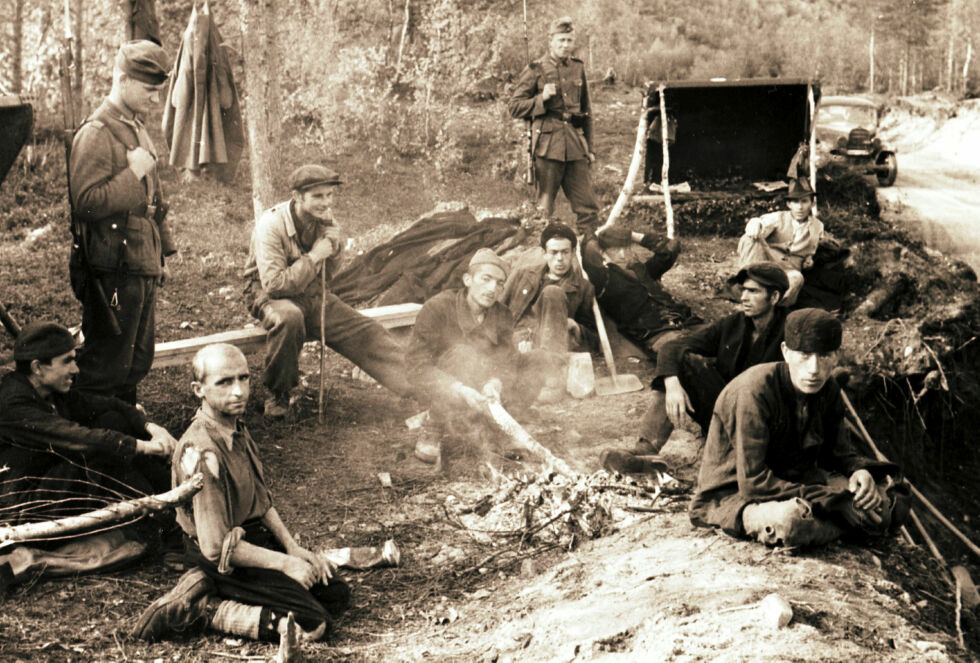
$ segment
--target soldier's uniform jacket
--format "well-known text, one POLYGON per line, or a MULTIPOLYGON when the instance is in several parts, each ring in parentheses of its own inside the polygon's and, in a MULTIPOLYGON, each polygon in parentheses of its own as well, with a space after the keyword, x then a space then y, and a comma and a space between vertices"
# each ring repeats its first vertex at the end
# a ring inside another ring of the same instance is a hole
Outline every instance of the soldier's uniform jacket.
POLYGON ((74 139, 70 163, 70 180, 74 215, 86 225, 88 258, 92 269, 98 272, 124 272, 129 275, 158 276, 162 273, 163 257, 177 251, 168 232, 152 218, 150 191, 161 191, 156 168, 140 181, 128 166, 127 151, 141 145, 156 155, 145 129, 138 133, 138 125, 107 99, 79 130, 74 139))
POLYGON ((587 152, 594 152, 590 96, 583 61, 570 56, 563 62, 549 55, 532 63, 524 69, 515 87, 508 105, 512 117, 532 121, 535 145, 534 152, 535 156, 561 161, 573 161, 586 158, 587 152), (556 94, 546 101, 542 99, 541 93, 548 82, 556 85, 556 94))

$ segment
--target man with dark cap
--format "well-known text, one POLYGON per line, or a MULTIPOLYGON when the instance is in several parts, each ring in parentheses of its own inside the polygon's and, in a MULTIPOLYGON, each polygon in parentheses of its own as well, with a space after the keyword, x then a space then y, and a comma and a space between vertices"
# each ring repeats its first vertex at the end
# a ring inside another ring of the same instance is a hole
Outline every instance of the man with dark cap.
POLYGON ((812 213, 815 194, 806 179, 790 180, 788 191, 785 195, 788 210, 772 212, 749 220, 738 246, 738 264, 740 268, 759 261, 769 261, 777 263, 786 271, 790 286, 780 305, 793 306, 805 281, 801 270, 812 267, 814 255, 824 234, 824 226, 812 213))
POLYGON ((14 345, 15 370, 0 378, 0 467, 7 468, 1 477, 0 504, 8 519, 29 521, 39 516, 47 518, 78 514, 121 499, 159 492, 170 487, 166 463, 151 456, 168 457, 177 441, 161 426, 148 422, 140 410, 116 398, 83 392, 72 387, 77 374, 75 340, 67 329, 53 322, 36 322, 23 327, 14 345), (21 513, 17 505, 32 505, 21 513))
MULTIPOLYGON (((577 239, 570 227, 559 223, 551 223, 542 232, 539 243, 544 251, 544 262, 528 264, 513 270, 505 285, 501 302, 509 308, 515 320, 519 351, 535 348, 553 354, 561 364, 570 347, 577 350, 589 350, 594 343, 594 335, 588 327, 594 325, 592 310, 594 290, 591 284, 573 264, 577 239)), ((560 399, 564 387, 560 375, 550 376, 544 400, 551 401, 560 399)))
POLYGON ((830 542, 845 533, 878 535, 897 530, 908 513, 907 489, 895 465, 863 457, 852 447, 844 423, 844 407, 839 386, 830 376, 837 365, 842 334, 841 324, 831 314, 818 309, 804 309, 788 314, 781 349, 785 361, 761 364, 746 370, 728 384, 717 399, 702 460, 697 489, 689 511, 694 525, 720 527, 730 535, 751 537, 768 545, 797 546, 830 542))
POLYGON ((256 221, 252 234, 249 254, 244 272, 247 304, 251 313, 267 329, 264 382, 270 393, 265 403, 265 416, 279 419, 288 413, 291 393, 299 382, 298 358, 304 342, 320 338, 321 301, 325 298, 326 314, 325 340, 328 346, 347 358, 398 395, 408 395, 411 389, 405 378, 403 351, 389 332, 379 323, 361 314, 330 292, 321 292, 321 271, 326 270, 328 280, 339 268, 345 239, 333 216, 331 205, 334 193, 342 182, 339 173, 320 165, 303 165, 290 175, 291 199, 266 210, 256 221))
POLYGON ((540 210, 547 218, 553 214, 555 198, 559 187, 563 189, 577 220, 577 227, 580 235, 596 229, 599 206, 592 187, 591 166, 595 160, 593 141, 593 122, 589 88, 583 61, 571 56, 575 46, 574 25, 569 17, 562 17, 552 22, 549 29, 549 54, 529 64, 521 74, 511 96, 508 107, 512 116, 532 123, 534 164, 540 210))
POLYGON ((137 385, 151 368, 154 351, 154 317, 157 286, 166 278, 165 257, 177 251, 164 223, 166 212, 156 166, 157 153, 142 120, 161 100, 162 88, 168 77, 170 62, 161 46, 149 41, 132 41, 121 46, 116 56, 110 95, 82 126, 75 137, 71 153, 69 183, 72 203, 74 244, 69 269, 73 291, 82 303, 84 345, 79 352, 77 389, 118 397, 135 404, 137 385), (118 323, 118 329, 113 329, 112 318, 118 323))
POLYGON ((582 241, 582 264, 595 290, 598 301, 603 310, 615 323, 619 332, 629 340, 654 355, 668 333, 701 322, 698 318, 692 316, 689 307, 679 303, 663 288, 660 279, 674 264, 680 252, 680 241, 631 231, 621 226, 613 226, 595 235, 590 233, 582 241))
POLYGON ((461 430, 480 419, 469 415, 485 410, 487 397, 502 397, 508 406, 526 407, 540 391, 544 380, 541 364, 545 359, 538 352, 518 353, 514 340, 514 319, 508 308, 498 301, 506 281, 509 265, 488 247, 475 252, 463 277, 464 288, 444 291, 426 301, 416 319, 406 358, 407 367, 420 397, 428 402, 433 427, 427 428, 417 444, 415 454, 422 461, 434 463, 441 457, 441 434, 460 431, 459 436, 468 436, 461 430))
POLYGON ((786 309, 775 306, 788 287, 788 279, 779 265, 769 262, 752 263, 738 271, 734 281, 741 285, 740 311, 707 325, 686 332, 664 343, 657 355, 656 373, 652 382, 653 398, 641 422, 638 442, 633 453, 617 450, 604 453, 603 464, 606 469, 623 472, 638 472, 644 469, 643 457, 657 454, 666 443, 675 426, 685 426, 693 419, 707 435, 715 401, 726 384, 747 368, 758 364, 780 360, 786 309))

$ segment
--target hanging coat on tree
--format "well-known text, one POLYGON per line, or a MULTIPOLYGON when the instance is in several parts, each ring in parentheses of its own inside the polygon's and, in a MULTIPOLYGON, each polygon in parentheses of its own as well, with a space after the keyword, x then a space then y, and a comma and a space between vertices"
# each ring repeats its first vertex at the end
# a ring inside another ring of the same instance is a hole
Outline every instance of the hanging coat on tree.
POLYGON ((209 6, 206 1, 201 11, 194 7, 178 51, 175 64, 176 73, 171 77, 163 120, 164 134, 170 147, 169 164, 191 171, 199 171, 204 165, 221 180, 228 182, 233 178, 244 144, 240 107, 229 60, 222 44, 221 36, 210 12, 209 6))

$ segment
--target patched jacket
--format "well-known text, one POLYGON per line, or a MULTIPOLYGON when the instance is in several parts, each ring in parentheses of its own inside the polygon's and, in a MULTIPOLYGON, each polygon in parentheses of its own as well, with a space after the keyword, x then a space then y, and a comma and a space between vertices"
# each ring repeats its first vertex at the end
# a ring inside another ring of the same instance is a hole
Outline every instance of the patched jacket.
MULTIPOLYGON (((138 179, 128 165, 127 152, 141 144, 132 118, 127 118, 117 106, 106 100, 80 128, 74 139, 70 162, 70 184, 74 214, 86 227, 88 238, 86 247, 90 265, 97 272, 123 272, 134 275, 157 276, 162 273, 163 257, 177 251, 165 225, 161 227, 152 217, 150 191, 160 192, 159 178, 155 168, 143 179, 138 179)), ((144 135, 144 146, 155 155, 148 136, 144 135)))
POLYGON ((783 500, 796 497, 808 500, 818 517, 826 517, 843 508, 852 497, 848 490, 836 490, 827 485, 830 473, 848 476, 858 469, 868 469, 877 482, 898 472, 897 466, 862 456, 852 447, 843 422, 844 408, 838 383, 831 378, 817 394, 805 395, 794 389, 787 364, 782 361, 752 366, 732 380, 721 393, 716 401, 702 459, 697 489, 690 507, 690 518, 695 525, 719 526, 732 535, 743 534, 741 515, 745 506, 754 503, 783 500))
MULTIPOLYGON (((527 266, 515 269, 506 283, 501 300, 508 306, 518 326, 539 295, 544 285, 548 268, 546 263, 527 266)), ((564 278, 549 283, 560 286, 565 293, 567 302, 567 317, 578 321, 593 324, 591 310, 592 301, 594 297, 594 287, 589 283, 574 266, 564 278)))
POLYGON ((532 121, 535 145, 533 153, 537 156, 560 161, 572 161, 585 159, 588 152, 594 152, 592 111, 588 84, 583 61, 573 57, 561 61, 549 55, 532 63, 522 71, 508 104, 509 111, 513 117, 532 121), (556 85, 556 94, 547 100, 543 99, 541 93, 548 82, 556 85))

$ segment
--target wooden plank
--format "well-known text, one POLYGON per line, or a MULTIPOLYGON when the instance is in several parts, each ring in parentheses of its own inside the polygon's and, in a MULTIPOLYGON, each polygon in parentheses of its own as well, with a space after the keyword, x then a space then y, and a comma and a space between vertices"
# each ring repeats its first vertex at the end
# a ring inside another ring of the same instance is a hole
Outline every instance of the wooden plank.
MULTIPOLYGON (((153 368, 188 364, 198 350, 207 345, 217 343, 228 343, 236 346, 246 353, 258 351, 264 347, 267 333, 263 327, 252 327, 217 333, 204 336, 159 343, 155 347, 153 368)), ((376 320, 389 329, 413 325, 421 305, 416 303, 399 304, 358 310, 365 316, 376 320)))

